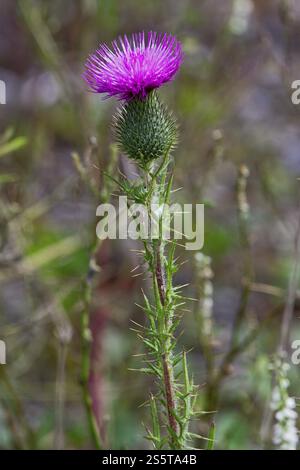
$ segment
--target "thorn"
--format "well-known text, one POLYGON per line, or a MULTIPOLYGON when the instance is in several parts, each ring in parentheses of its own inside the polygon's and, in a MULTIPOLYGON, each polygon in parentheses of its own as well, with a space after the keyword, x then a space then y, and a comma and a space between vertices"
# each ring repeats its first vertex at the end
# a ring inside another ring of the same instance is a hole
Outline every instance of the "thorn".
POLYGON ((137 270, 140 266, 141 265, 138 265, 130 271, 132 273, 137 270))

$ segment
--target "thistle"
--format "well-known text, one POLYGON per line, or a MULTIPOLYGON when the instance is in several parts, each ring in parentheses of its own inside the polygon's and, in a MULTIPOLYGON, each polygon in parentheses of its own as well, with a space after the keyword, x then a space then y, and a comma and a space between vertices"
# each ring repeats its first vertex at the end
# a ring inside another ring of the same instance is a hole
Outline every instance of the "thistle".
POLYGON ((140 169, 140 177, 134 181, 124 179, 118 182, 121 191, 126 194, 131 202, 144 203, 150 215, 153 201, 163 208, 155 218, 159 228, 159 235, 156 239, 142 240, 143 247, 141 253, 151 275, 153 292, 152 299, 143 293, 144 301, 142 308, 148 319, 146 327, 139 326, 139 336, 142 338, 148 352, 146 364, 142 371, 154 376, 157 384, 157 394, 150 396, 149 407, 152 420, 152 429, 147 429, 147 437, 157 449, 167 448, 176 449, 187 448, 188 442, 193 436, 189 429, 190 420, 194 413, 194 386, 189 377, 185 352, 176 352, 176 340, 174 336, 180 320, 178 310, 184 303, 184 299, 180 292, 180 287, 173 286, 173 276, 178 268, 174 259, 175 244, 171 243, 168 250, 163 230, 164 206, 170 202, 172 179, 170 173, 171 153, 177 141, 177 128, 174 118, 159 98, 156 89, 173 78, 182 61, 182 52, 180 43, 170 35, 150 32, 146 37, 144 33, 133 34, 131 38, 124 37, 112 43, 112 50, 106 45, 101 45, 97 51, 88 58, 84 77, 91 91, 117 97, 124 101, 113 119, 115 134, 120 150, 137 163, 140 169))
POLYGON ((133 34, 130 40, 125 36, 112 43, 112 50, 105 44, 100 45, 94 53, 90 55, 86 62, 83 77, 89 86, 90 90, 97 93, 103 93, 109 96, 116 96, 122 100, 129 100, 133 98, 138 98, 143 99, 153 90, 160 87, 165 83, 171 80, 178 70, 182 60, 182 51, 180 43, 170 35, 164 34, 164 35, 153 32, 149 33, 146 40, 144 32, 133 34))
POLYGON ((126 36, 112 43, 112 51, 105 45, 101 45, 87 60, 83 76, 91 91, 117 97, 125 102, 118 111, 114 119, 114 126, 117 141, 121 150, 130 158, 137 161, 143 168, 150 161, 158 159, 174 148, 177 140, 177 127, 173 116, 161 102, 154 90, 171 80, 179 68, 182 60, 182 52, 180 44, 175 38, 170 35, 150 32, 147 37, 143 33, 133 34, 130 41, 126 36))

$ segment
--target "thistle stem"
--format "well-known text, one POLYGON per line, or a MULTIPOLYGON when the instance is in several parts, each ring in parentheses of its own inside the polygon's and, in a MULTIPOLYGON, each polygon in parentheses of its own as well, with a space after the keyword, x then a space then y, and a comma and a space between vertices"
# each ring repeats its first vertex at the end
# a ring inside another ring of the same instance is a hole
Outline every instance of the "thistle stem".
POLYGON ((162 306, 166 305, 165 304, 165 273, 162 264, 161 259, 160 246, 159 246, 156 253, 156 265, 155 274, 159 293, 160 299, 162 306))
MULTIPOLYGON (((170 152, 174 145, 176 127, 171 117, 165 131, 165 142, 161 141, 161 145, 164 149, 158 157, 153 156, 152 150, 147 154, 149 158, 141 161, 142 154, 139 147, 137 156, 132 156, 131 141, 124 129, 124 122, 128 123, 128 104, 124 115, 118 116, 117 130, 122 147, 128 156, 139 162, 140 178, 133 185, 128 182, 119 184, 122 191, 136 203, 143 202, 146 208, 147 216, 147 234, 150 228, 150 237, 141 237, 144 249, 144 256, 152 281, 154 298, 152 302, 144 295, 145 305, 144 310, 148 318, 148 325, 144 328, 145 334, 140 335, 147 349, 146 366, 142 371, 155 376, 159 387, 157 396, 151 396, 150 404, 152 423, 152 429, 147 429, 147 437, 153 444, 156 449, 168 448, 177 450, 186 448, 187 442, 193 440, 195 436, 189 432, 189 422, 194 412, 191 403, 194 392, 194 383, 189 379, 185 355, 174 352, 176 344, 174 333, 179 323, 179 316, 175 315, 175 311, 185 303, 179 287, 173 287, 173 275, 177 270, 176 260, 174 260, 175 244, 171 243, 171 249, 165 250, 170 230, 170 217, 169 208, 172 183, 173 177, 169 174, 170 152), (156 405, 155 399, 160 404, 160 410, 156 405), (184 376, 184 384, 180 380, 180 376, 184 376)), ((147 124, 159 121, 164 125, 164 109, 158 110, 146 108, 140 118, 148 116, 147 124)), ((149 141, 149 131, 148 126, 146 130, 142 128, 139 135, 135 129, 134 136, 140 135, 139 140, 142 146, 149 141)), ((135 113, 129 121, 135 122, 138 117, 135 113)), ((144 107, 142 103, 133 103, 132 106, 144 107)), ((158 137, 162 137, 162 129, 158 137)))
MULTIPOLYGON (((175 435, 178 436, 179 431, 179 427, 175 417, 176 413, 176 400, 174 382, 174 374, 169 350, 170 344, 169 332, 170 322, 168 317, 165 313, 165 333, 168 339, 165 343, 165 350, 162 356, 162 361, 164 381, 165 396, 167 407, 169 425, 175 435)), ((156 253, 156 264, 155 275, 158 288, 161 305, 164 307, 166 302, 165 283, 165 271, 162 262, 161 244, 159 244, 156 253)), ((172 447, 178 447, 178 443, 174 436, 171 440, 172 447)))
MULTIPOLYGON (((169 444, 172 449, 178 449, 182 448, 179 437, 179 425, 176 418, 178 416, 177 409, 176 394, 171 347, 171 336, 172 318, 168 303, 166 284, 166 276, 164 252, 165 241, 164 241, 162 226, 163 213, 159 219, 159 227, 158 240, 152 240, 152 248, 153 262, 151 267, 154 289, 157 287, 158 294, 156 297, 156 312, 162 312, 162 321, 160 322, 161 334, 161 367, 163 378, 163 392, 167 413, 169 432, 169 444)), ((168 200, 161 201, 161 197, 164 192, 164 186, 167 173, 169 158, 169 152, 167 152, 158 168, 153 174, 149 184, 149 191, 148 195, 150 204, 154 199, 167 204, 168 200)), ((148 206, 149 215, 152 208, 148 206)), ((172 280, 168 279, 168 285, 172 280)), ((166 275, 170 276, 170 272, 166 275)))

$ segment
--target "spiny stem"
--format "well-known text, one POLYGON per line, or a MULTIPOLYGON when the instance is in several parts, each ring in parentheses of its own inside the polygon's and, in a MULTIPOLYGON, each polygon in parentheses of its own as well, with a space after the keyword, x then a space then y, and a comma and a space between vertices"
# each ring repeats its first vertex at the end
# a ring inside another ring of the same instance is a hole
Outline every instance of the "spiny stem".
POLYGON ((160 246, 159 246, 156 253, 156 268, 155 273, 159 292, 160 300, 163 307, 165 304, 165 273, 162 265, 161 260, 160 246))
MULTIPOLYGON (((177 437, 179 430, 178 424, 175 417, 176 411, 176 400, 174 386, 174 375, 172 366, 170 358, 170 352, 168 351, 170 344, 170 339, 168 339, 165 344, 166 344, 165 352, 163 353, 162 358, 163 372, 164 378, 165 396, 167 405, 168 417, 170 427, 177 437)), ((156 267, 155 274, 161 303, 164 308, 165 305, 165 274, 161 259, 161 245, 159 244, 156 254, 156 267)), ((165 315, 166 333, 168 337, 169 323, 168 315, 165 315)), ((172 442, 174 443, 176 447, 176 443, 172 442)))
MULTIPOLYGON (((176 392, 174 380, 174 374, 171 347, 171 337, 172 317, 167 304, 168 304, 166 284, 166 278, 164 252, 164 247, 165 243, 163 235, 162 225, 163 213, 159 220, 159 235, 158 240, 153 241, 152 245, 153 253, 152 273, 154 284, 157 285, 158 295, 156 299, 156 307, 158 312, 162 308, 163 316, 161 324, 161 362, 163 377, 163 388, 169 427, 171 431, 169 434, 169 444, 172 449, 178 449, 182 448, 179 437, 179 424, 177 420, 178 413, 177 408, 176 392)), ((153 175, 149 185, 149 199, 150 205, 155 195, 160 203, 169 203, 167 201, 169 194, 165 197, 162 196, 167 175, 169 159, 169 154, 167 153, 153 175)), ((173 283, 168 272, 168 285, 173 283)), ((148 206, 150 212, 152 208, 148 206)))
MULTIPOLYGON (((177 437, 178 435, 179 428, 175 417, 176 409, 176 401, 174 389, 174 375, 169 356, 166 352, 162 357, 163 368, 164 374, 164 380, 166 403, 167 401, 168 418, 170 427, 177 437)), ((178 448, 177 439, 172 438, 173 447, 178 448)))
POLYGON ((194 439, 194 434, 189 432, 189 423, 194 413, 194 405, 190 400, 195 397, 193 380, 189 381, 185 355, 173 353, 176 343, 174 332, 179 322, 179 317, 175 316, 175 310, 185 303, 179 288, 173 287, 173 275, 177 269, 177 265, 174 259, 175 249, 175 244, 171 243, 171 249, 165 250, 167 239, 165 234, 166 220, 170 223, 168 209, 172 184, 172 178, 169 174, 170 157, 168 153, 163 155, 160 162, 153 161, 149 164, 140 166, 140 180, 133 184, 121 182, 118 187, 137 204, 142 200, 145 205, 147 214, 147 220, 150 224, 150 239, 141 237, 144 249, 143 254, 152 280, 153 292, 153 302, 149 301, 147 297, 143 292, 145 303, 144 310, 148 318, 148 325, 144 328, 145 334, 140 335, 146 346, 148 354, 146 361, 147 367, 140 370, 155 376, 159 387, 157 395, 150 398, 150 405, 152 421, 152 430, 147 429, 147 437, 153 444, 156 449, 168 448, 177 450, 186 448, 188 442, 194 439), (183 384, 178 380, 183 374, 185 379, 183 384), (156 407, 156 399, 160 407, 156 407))

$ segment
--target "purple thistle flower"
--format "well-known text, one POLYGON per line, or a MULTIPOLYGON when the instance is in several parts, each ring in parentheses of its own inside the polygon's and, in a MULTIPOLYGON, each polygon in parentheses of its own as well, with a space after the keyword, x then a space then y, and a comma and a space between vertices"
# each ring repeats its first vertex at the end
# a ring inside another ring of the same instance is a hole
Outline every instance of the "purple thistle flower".
POLYGON ((104 93, 110 96, 118 96, 120 99, 129 100, 134 97, 145 98, 148 93, 152 90, 171 80, 178 70, 182 61, 183 54, 180 43, 172 35, 149 32, 145 41, 145 32, 140 33, 133 34, 129 40, 126 35, 118 41, 113 41, 111 50, 106 44, 100 45, 98 49, 94 53, 90 55, 86 62, 83 77, 89 86, 90 90, 97 93, 104 93))

